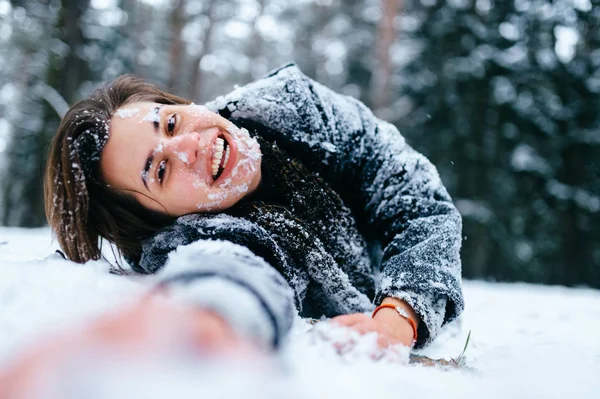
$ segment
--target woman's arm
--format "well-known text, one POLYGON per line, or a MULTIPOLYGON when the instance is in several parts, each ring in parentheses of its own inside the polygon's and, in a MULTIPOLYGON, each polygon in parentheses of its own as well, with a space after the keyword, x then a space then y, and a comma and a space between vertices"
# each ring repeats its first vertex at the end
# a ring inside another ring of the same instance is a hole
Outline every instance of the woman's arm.
POLYGON ((196 304, 200 308, 214 311, 225 319, 241 336, 265 346, 277 347, 291 327, 295 313, 293 291, 278 271, 264 259, 277 259, 268 253, 276 250, 252 223, 224 215, 215 215, 210 218, 204 218, 200 215, 189 215, 178 219, 176 223, 144 242, 144 250, 140 266, 147 273, 157 273, 160 289, 188 303, 196 304), (239 240, 239 244, 222 240, 225 230, 227 235, 239 240), (253 246, 243 245, 245 235, 249 238, 253 246), (237 233, 231 230, 237 226, 237 233))
POLYGON ((287 65, 264 79, 239 89, 209 105, 234 120, 249 120, 266 126, 278 133, 278 137, 268 137, 319 174, 339 193, 368 233, 381 244, 381 271, 375 303, 379 304, 387 297, 400 299, 407 303, 421 318, 418 345, 426 344, 436 336, 442 324, 456 317, 463 309, 460 254, 461 238, 461 218, 442 183, 434 166, 423 156, 410 147, 394 126, 375 117, 369 109, 356 99, 338 94, 306 77, 293 65, 287 65))

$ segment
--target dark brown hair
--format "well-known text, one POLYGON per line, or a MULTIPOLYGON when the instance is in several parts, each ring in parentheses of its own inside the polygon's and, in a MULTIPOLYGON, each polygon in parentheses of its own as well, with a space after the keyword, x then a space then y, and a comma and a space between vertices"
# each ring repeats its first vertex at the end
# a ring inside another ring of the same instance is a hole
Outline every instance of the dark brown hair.
POLYGON ((123 257, 138 262, 141 252, 141 241, 173 221, 173 217, 144 208, 130 192, 107 186, 98 170, 99 159, 103 148, 110 135, 109 127, 111 118, 115 111, 124 105, 142 101, 166 104, 189 104, 190 101, 168 93, 151 84, 133 76, 125 75, 99 87, 88 98, 73 105, 62 120, 50 146, 44 182, 45 210, 48 221, 55 233, 61 247, 69 259, 79 263, 101 258, 101 240, 106 239, 114 244, 123 257))

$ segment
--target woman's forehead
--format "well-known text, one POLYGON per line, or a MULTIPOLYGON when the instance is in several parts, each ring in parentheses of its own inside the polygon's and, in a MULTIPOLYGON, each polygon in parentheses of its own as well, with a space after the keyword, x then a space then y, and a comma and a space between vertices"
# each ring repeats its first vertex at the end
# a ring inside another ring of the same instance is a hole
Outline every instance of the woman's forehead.
MULTIPOLYGON (((144 135, 153 133, 158 133, 161 119, 160 112, 165 105, 151 102, 137 102, 124 105, 116 110, 113 115, 110 122, 110 133, 111 139, 114 135, 117 139, 111 141, 121 141, 119 137, 123 134, 130 135, 134 133, 140 133, 144 135)), ((142 139, 144 136, 138 138, 142 139)))

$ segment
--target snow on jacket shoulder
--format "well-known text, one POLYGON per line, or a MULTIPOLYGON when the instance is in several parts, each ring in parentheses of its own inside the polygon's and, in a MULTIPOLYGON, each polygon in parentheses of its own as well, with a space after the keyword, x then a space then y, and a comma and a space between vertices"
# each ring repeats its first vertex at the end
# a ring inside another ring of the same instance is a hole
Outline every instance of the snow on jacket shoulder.
MULTIPOLYGON (((434 166, 423 156, 412 149, 393 125, 378 119, 358 100, 338 94, 306 77, 293 63, 275 71, 265 78, 235 90, 206 105, 234 121, 250 121, 266 126, 274 137, 267 137, 325 179, 351 209, 367 238, 381 246, 379 274, 375 304, 389 296, 407 301, 422 318, 417 345, 422 346, 435 338, 441 326, 458 315, 463 309, 460 254, 461 234, 461 218, 444 187, 434 166)), ((156 245, 160 240, 153 240, 146 245, 140 266, 151 273, 163 265, 161 260, 151 254, 166 253, 167 247, 173 249, 179 243, 171 240, 168 245, 156 245)), ((260 255, 273 267, 282 260, 272 253, 277 250, 265 239, 261 240, 263 250, 260 255)), ((289 309, 289 299, 284 306, 270 312, 289 320, 291 316, 283 316, 289 309)), ((270 277, 254 283, 279 285, 280 274, 276 280, 271 272, 270 277)), ((291 323, 276 321, 280 335, 291 323)), ((255 293, 271 295, 269 289, 255 293)), ((261 250, 248 247, 255 255, 261 250)))

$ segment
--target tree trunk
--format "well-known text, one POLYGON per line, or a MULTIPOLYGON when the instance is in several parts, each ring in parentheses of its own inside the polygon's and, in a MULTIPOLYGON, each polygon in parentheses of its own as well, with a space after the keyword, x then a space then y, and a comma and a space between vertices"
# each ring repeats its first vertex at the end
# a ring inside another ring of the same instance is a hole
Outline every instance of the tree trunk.
MULTIPOLYGON (((7 181, 3 190, 5 194, 5 209, 2 219, 3 224, 27 227, 37 227, 45 224, 43 189, 43 178, 48 144, 58 125, 60 117, 54 107, 44 100, 36 81, 36 77, 32 75, 27 77, 28 82, 23 86, 23 90, 29 90, 30 104, 24 105, 23 120, 29 118, 29 122, 41 119, 38 128, 34 123, 23 123, 14 126, 16 131, 13 133, 8 151, 11 155, 8 160, 6 170, 7 181)), ((74 102, 80 83, 89 76, 87 65, 80 57, 83 36, 79 24, 80 19, 89 4, 89 0, 62 0, 60 12, 56 23, 59 39, 69 47, 68 53, 61 59, 48 55, 48 66, 45 73, 46 85, 57 89, 58 93, 69 102, 74 102)), ((46 52, 44 48, 36 51, 46 52)))
POLYGON ((182 30, 185 24, 185 19, 184 12, 186 1, 184 0, 180 0, 175 2, 171 16, 172 32, 169 51, 170 59, 170 70, 168 83, 168 87, 175 92, 179 92, 181 83, 180 78, 183 53, 183 44, 181 38, 182 30))
POLYGON ((253 81, 257 77, 252 73, 254 72, 252 68, 258 56, 260 56, 263 42, 263 40, 258 28, 258 21, 262 16, 264 12, 266 0, 257 0, 258 6, 258 11, 252 23, 253 32, 249 41, 248 49, 248 57, 250 61, 250 65, 246 74, 246 81, 248 82, 253 81))
POLYGON ((75 101, 78 89, 81 83, 89 77, 89 69, 85 60, 80 57, 82 47, 84 43, 83 33, 81 29, 81 18, 87 9, 89 5, 90 0, 61 0, 62 7, 58 22, 59 26, 61 39, 68 45, 69 51, 63 63, 63 67, 60 71, 51 66, 50 69, 47 83, 52 87, 56 88, 61 95, 69 104, 75 101))
POLYGON ((381 0, 382 14, 381 18, 378 24, 375 48, 375 53, 376 67, 375 65, 371 89, 372 105, 374 110, 384 107, 389 105, 389 89, 392 73, 392 62, 390 58, 390 50, 396 38, 396 30, 394 26, 394 20, 399 13, 401 0, 381 0))
POLYGON ((199 102, 201 100, 203 85, 203 74, 200 68, 200 64, 203 58, 208 54, 209 54, 212 48, 212 35, 216 24, 214 12, 217 1, 215 0, 210 0, 205 13, 209 21, 204 34, 204 39, 202 51, 192 59, 192 75, 189 87, 188 97, 199 102))
POLYGON ((127 23, 122 28, 122 36, 128 38, 134 50, 135 54, 131 56, 132 68, 131 72, 141 77, 145 77, 141 66, 139 54, 143 50, 144 46, 142 42, 147 24, 141 22, 151 20, 151 18, 145 18, 144 11, 138 0, 121 0, 120 6, 128 15, 127 23))

